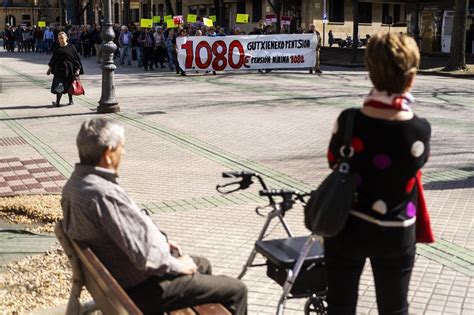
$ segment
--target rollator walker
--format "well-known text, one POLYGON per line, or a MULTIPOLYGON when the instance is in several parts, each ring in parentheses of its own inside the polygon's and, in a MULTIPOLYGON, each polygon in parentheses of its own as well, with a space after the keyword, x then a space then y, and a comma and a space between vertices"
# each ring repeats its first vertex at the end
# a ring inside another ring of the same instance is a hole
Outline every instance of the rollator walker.
MULTIPOLYGON (((306 203, 304 199, 309 194, 301 194, 296 191, 284 189, 269 189, 260 175, 253 172, 242 171, 238 172, 225 172, 221 175, 225 178, 232 178, 240 180, 216 186, 216 190, 223 194, 227 194, 246 189, 252 185, 254 177, 258 180, 262 188, 259 192, 260 196, 268 197, 271 211, 267 213, 265 222, 244 267, 237 279, 243 279, 249 267, 267 266, 267 275, 283 287, 283 292, 278 302, 276 314, 283 315, 286 301, 293 298, 308 298, 304 307, 305 314, 327 314, 326 290, 327 291, 326 271, 324 263, 324 251, 318 236, 313 234, 309 236, 295 237, 284 218, 286 211, 292 209, 295 203, 306 203), (289 238, 282 239, 264 240, 268 228, 275 217, 279 220, 289 238), (267 261, 263 264, 253 264, 257 254, 262 255, 267 261), (235 187, 228 190, 223 190, 224 187, 235 187), (276 203, 275 198, 282 199, 276 203)), ((264 216, 260 212, 263 208, 259 206, 255 210, 258 215, 264 216)))

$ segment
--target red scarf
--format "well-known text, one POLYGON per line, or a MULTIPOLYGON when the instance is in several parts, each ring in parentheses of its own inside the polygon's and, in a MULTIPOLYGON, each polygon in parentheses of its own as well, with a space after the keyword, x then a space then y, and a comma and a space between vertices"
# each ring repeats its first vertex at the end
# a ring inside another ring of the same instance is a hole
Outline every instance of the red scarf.
POLYGON ((394 109, 406 111, 411 111, 410 104, 415 100, 411 93, 397 94, 391 94, 391 95, 386 92, 375 90, 377 89, 372 89, 372 90, 366 99, 364 103, 364 107, 366 106, 385 109, 394 109))
MULTIPOLYGON (((422 174, 420 169, 416 175, 416 181, 417 185, 418 201, 416 215, 416 243, 434 243, 434 237, 430 222, 429 213, 426 204, 425 196, 421 178, 422 174)), ((363 106, 385 109, 394 109, 407 111, 411 111, 410 105, 414 100, 413 96, 409 93, 388 95, 388 93, 379 91, 375 89, 373 89, 365 101, 363 106)))

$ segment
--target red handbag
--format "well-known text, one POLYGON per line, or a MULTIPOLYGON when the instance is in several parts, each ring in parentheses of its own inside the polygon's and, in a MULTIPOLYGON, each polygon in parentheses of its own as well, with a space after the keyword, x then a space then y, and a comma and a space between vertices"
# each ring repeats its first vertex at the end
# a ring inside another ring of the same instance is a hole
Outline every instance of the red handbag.
POLYGON ((75 95, 84 95, 85 93, 85 91, 80 81, 79 77, 76 77, 73 81, 70 88, 68 92, 68 94, 75 95))

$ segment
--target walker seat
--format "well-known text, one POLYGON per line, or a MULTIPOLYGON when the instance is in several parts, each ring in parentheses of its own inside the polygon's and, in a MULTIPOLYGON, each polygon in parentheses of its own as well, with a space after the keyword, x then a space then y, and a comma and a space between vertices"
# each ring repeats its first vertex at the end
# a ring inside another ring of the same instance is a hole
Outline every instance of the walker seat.
MULTIPOLYGON (((292 270, 308 238, 307 235, 303 237, 295 237, 283 239, 265 240, 260 240, 255 243, 255 250, 267 259, 267 275, 272 279, 282 286, 287 279, 289 270, 292 270)), ((303 296, 307 297, 314 293, 326 290, 326 277, 324 265, 324 252, 321 242, 315 241, 304 261, 303 265, 290 292, 293 297, 303 296)))

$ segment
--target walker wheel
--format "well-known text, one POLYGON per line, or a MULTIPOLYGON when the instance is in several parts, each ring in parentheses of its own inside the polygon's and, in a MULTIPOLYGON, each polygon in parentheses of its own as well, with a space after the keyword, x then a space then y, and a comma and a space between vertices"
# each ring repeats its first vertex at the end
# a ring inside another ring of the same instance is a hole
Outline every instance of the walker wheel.
POLYGON ((304 309, 305 315, 315 315, 313 314, 323 315, 327 314, 327 303, 324 299, 324 298, 316 296, 312 296, 306 301, 304 309))

